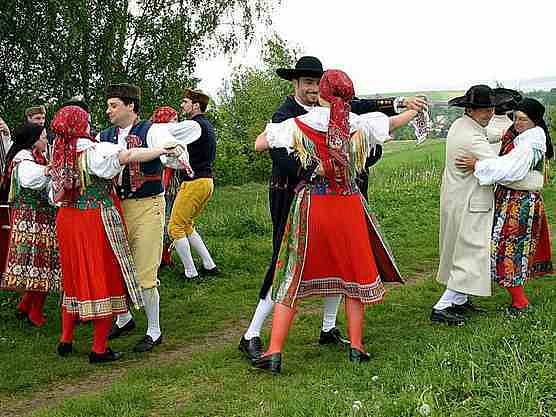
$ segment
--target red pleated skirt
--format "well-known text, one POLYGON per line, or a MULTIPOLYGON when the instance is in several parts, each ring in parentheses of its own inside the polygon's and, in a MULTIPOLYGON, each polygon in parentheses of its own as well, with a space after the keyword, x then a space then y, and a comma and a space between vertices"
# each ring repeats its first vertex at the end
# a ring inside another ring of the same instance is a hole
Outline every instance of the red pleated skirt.
POLYGON ((58 212, 56 225, 59 244, 61 269, 62 267, 64 297, 62 306, 71 314, 78 315, 81 321, 108 317, 127 311, 126 292, 124 280, 116 257, 113 252, 105 232, 100 209, 82 209, 62 207, 58 212))
POLYGON ((298 298, 314 295, 327 295, 340 294, 359 299, 364 303, 370 304, 382 301, 385 290, 380 278, 370 241, 369 227, 360 194, 351 195, 312 195, 309 209, 308 222, 307 248, 300 286, 297 294, 298 298))

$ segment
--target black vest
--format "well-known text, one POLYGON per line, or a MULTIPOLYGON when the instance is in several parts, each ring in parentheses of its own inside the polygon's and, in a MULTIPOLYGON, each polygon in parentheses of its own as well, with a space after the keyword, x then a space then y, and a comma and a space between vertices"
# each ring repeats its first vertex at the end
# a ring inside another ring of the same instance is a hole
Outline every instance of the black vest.
POLYGON ((187 145, 187 149, 189 153, 190 164, 195 173, 193 178, 189 178, 185 174, 181 175, 181 179, 186 181, 201 178, 213 178, 213 166, 216 156, 216 136, 214 128, 204 114, 198 114, 191 119, 201 126, 201 137, 194 142, 187 145))
MULTIPOLYGON (((162 181, 162 164, 159 157, 151 161, 140 163, 140 169, 141 173, 146 176, 155 178, 144 182, 141 187, 134 192, 131 191, 129 169, 127 165, 124 169, 121 186, 116 186, 120 199, 135 198, 143 198, 158 195, 164 192, 162 181)), ((131 128, 129 135, 136 135, 141 141, 141 147, 147 148, 147 134, 152 124, 150 121, 140 121, 131 128)), ((102 131, 100 134, 100 141, 105 142, 118 143, 118 139, 117 134, 118 130, 115 126, 102 131)))

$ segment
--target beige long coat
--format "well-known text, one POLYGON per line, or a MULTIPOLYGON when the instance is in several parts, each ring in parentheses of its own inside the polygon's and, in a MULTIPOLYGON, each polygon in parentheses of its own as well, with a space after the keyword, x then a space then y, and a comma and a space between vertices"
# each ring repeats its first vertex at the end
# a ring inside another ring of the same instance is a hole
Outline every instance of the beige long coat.
POLYGON ((481 126, 468 116, 464 115, 453 123, 448 133, 446 148, 446 164, 442 181, 440 201, 440 234, 439 239, 440 261, 437 280, 446 285, 449 289, 472 295, 491 296, 490 261, 490 242, 493 222, 494 194, 494 186, 480 186, 477 180, 470 171, 464 172, 455 167, 455 157, 464 154, 471 155, 478 159, 497 157, 496 151, 488 141, 486 129, 481 126))

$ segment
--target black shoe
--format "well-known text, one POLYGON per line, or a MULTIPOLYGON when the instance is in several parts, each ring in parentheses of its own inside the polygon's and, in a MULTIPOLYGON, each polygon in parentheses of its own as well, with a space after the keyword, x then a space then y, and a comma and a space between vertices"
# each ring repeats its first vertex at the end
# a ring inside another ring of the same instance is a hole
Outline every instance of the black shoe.
POLYGON ((141 353, 150 351, 155 347, 153 346, 160 345, 162 342, 162 335, 160 335, 156 341, 152 341, 154 340, 149 335, 145 335, 137 344, 133 349, 134 352, 141 353))
POLYGON ((449 307, 441 310, 432 309, 430 320, 435 323, 445 323, 450 325, 454 325, 461 326, 465 324, 465 318, 455 312, 449 307))
POLYGON ((330 344, 334 344, 342 346, 349 345, 350 341, 342 337, 341 333, 337 327, 335 327, 328 331, 321 330, 319 340, 319 344, 322 345, 330 344))
POLYGON ((486 311, 485 309, 478 307, 474 304, 468 299, 465 303, 460 305, 454 304, 452 306, 451 310, 457 314, 462 315, 463 315, 467 313, 485 313, 486 311))
POLYGON ((89 363, 93 364, 94 363, 103 363, 110 362, 118 360, 122 357, 122 353, 120 352, 116 352, 112 351, 109 347, 104 353, 100 354, 94 352, 90 352, 89 355, 89 363))
POLYGON ((506 312, 510 317, 515 318, 520 317, 526 314, 532 310, 531 306, 529 305, 525 307, 521 308, 518 308, 512 305, 506 309, 506 312))
POLYGON ((260 337, 254 337, 248 340, 242 335, 238 348, 240 351, 246 355, 247 359, 253 360, 259 358, 262 354, 262 342, 260 337))
POLYGON ((215 276, 220 275, 221 272, 220 271, 215 265, 215 267, 211 269, 207 269, 203 266, 201 264, 200 271, 199 270, 200 274, 202 276, 208 277, 206 276, 215 276))
POLYGON ((272 372, 273 375, 279 374, 281 371, 281 354, 279 351, 278 353, 274 353, 266 356, 262 356, 258 358, 253 360, 252 363, 253 367, 264 370, 268 370, 272 372))
POLYGON ((367 353, 359 350, 359 349, 351 347, 349 351, 349 360, 354 363, 358 363, 367 362, 370 360, 370 355, 367 353))
POLYGON ((135 321, 132 319, 122 327, 118 327, 117 322, 114 322, 114 323, 108 337, 109 340, 111 340, 121 336, 134 330, 136 326, 135 321))
POLYGON ((72 343, 59 342, 59 343, 57 347, 57 352, 59 356, 64 357, 65 357, 73 352, 73 350, 72 343))

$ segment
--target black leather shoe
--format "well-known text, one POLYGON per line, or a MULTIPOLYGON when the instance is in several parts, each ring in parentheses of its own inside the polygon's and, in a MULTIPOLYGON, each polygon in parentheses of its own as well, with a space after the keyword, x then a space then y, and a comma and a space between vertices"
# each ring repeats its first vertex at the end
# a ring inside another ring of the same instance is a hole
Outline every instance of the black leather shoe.
POLYGON ((206 269, 202 264, 199 271, 201 276, 205 276, 206 277, 211 276, 215 276, 220 275, 221 272, 220 271, 215 265, 215 267, 211 269, 206 269))
POLYGON ((72 343, 59 342, 59 343, 57 347, 57 352, 59 356, 64 357, 65 357, 73 352, 73 350, 72 343))
POLYGON ((521 308, 518 308, 512 305, 506 309, 506 312, 510 317, 515 318, 520 317, 526 314, 532 310, 531 306, 529 305, 525 307, 521 308))
POLYGON ((334 344, 342 346, 349 345, 350 341, 342 337, 341 333, 337 327, 335 327, 328 331, 321 330, 319 340, 319 344, 322 345, 330 344, 334 344))
POLYGON ((253 367, 264 370, 269 370, 274 375, 281 373, 281 354, 279 351, 278 353, 274 353, 266 356, 262 356, 258 358, 253 360, 252 363, 253 367))
POLYGON ((248 340, 242 335, 238 348, 242 353, 244 353, 247 359, 253 360, 259 358, 262 354, 262 342, 260 337, 254 337, 248 340))
POLYGON ((358 363, 367 362, 370 360, 370 356, 368 353, 361 351, 360 350, 356 348, 350 347, 349 354, 349 360, 354 363, 358 363))
POLYGON ((445 323, 450 325, 454 325, 461 326, 465 324, 465 318, 455 312, 449 307, 441 310, 432 309, 430 320, 434 323, 445 323))
POLYGON ((114 322, 114 323, 108 337, 109 340, 111 340, 121 336, 134 330, 136 326, 135 321, 132 319, 122 327, 121 328, 117 326, 116 322, 114 322))
POLYGON ((113 351, 109 348, 108 347, 105 353, 99 354, 94 352, 90 352, 89 355, 89 363, 93 364, 94 363, 103 363, 110 362, 118 360, 122 357, 122 353, 120 352, 115 352, 113 351))
POLYGON ((486 311, 485 309, 478 307, 474 304, 468 299, 465 303, 460 305, 454 304, 452 306, 452 311, 457 314, 462 315, 466 314, 467 313, 485 313, 486 311))
POLYGON ((162 342, 162 335, 158 336, 160 337, 155 341, 154 342, 150 335, 145 335, 137 344, 134 348, 133 351, 139 353, 150 351, 155 347, 153 346, 160 345, 162 342))

